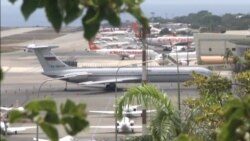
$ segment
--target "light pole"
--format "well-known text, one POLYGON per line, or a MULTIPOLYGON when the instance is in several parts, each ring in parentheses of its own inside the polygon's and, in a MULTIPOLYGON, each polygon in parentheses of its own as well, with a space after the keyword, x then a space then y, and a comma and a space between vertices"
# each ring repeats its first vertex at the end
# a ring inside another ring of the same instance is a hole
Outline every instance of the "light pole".
MULTIPOLYGON (((61 77, 49 79, 46 80, 41 83, 38 90, 38 91, 37 95, 38 99, 41 91, 42 86, 48 82, 51 81, 57 80, 68 79, 66 78, 77 76, 75 75, 69 75, 71 76, 61 77)), ((38 141, 39 127, 38 123, 37 122, 36 133, 36 141, 38 141)))
POLYGON ((178 109, 180 113, 181 109, 181 107, 180 104, 181 106, 180 101, 180 84, 179 79, 180 81, 179 72, 179 66, 178 53, 176 49, 176 54, 177 68, 177 89, 178 103, 178 109))
MULTIPOLYGON (((180 84, 179 80, 180 82, 179 71, 179 64, 178 55, 177 46, 176 49, 176 55, 177 69, 177 90, 178 104, 178 109, 180 113, 181 111, 181 103, 180 100, 181 102, 180 97, 180 84)), ((169 41, 170 45, 173 49, 173 45, 170 39, 169 41)))

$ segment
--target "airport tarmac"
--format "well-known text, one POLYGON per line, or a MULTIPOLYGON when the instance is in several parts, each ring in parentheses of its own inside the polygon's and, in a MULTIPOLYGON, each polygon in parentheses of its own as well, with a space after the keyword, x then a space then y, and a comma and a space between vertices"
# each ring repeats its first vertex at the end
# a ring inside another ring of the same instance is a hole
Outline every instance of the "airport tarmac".
MULTIPOLYGON (((48 96, 60 103, 65 102, 66 99, 70 99, 76 102, 82 102, 87 104, 87 110, 114 110, 113 106, 115 99, 115 94, 119 97, 123 95, 126 89, 131 86, 139 84, 118 84, 118 93, 104 91, 104 85, 101 85, 93 87, 81 87, 76 84, 72 84, 68 83, 68 91, 64 91, 65 86, 65 82, 57 80, 49 82, 42 86, 38 96, 38 90, 41 84, 49 78, 40 73, 41 69, 39 64, 33 53, 28 53, 18 49, 18 51, 1 54, 1 66, 6 68, 3 81, 1 83, 1 106, 9 106, 18 103, 19 106, 25 105, 29 100, 40 99, 48 96)), ((90 54, 84 51, 82 44, 86 44, 83 39, 77 42, 67 34, 47 41, 55 43, 60 41, 59 49, 55 50, 55 53, 61 57, 65 57, 73 54, 77 56, 81 64, 83 61, 90 62, 99 61, 98 64, 107 65, 104 61, 110 62, 117 61, 116 64, 119 64, 120 61, 118 57, 107 57, 94 54, 90 54), (63 39, 68 39, 65 44, 62 48, 60 45, 64 45, 63 39), (74 46, 73 49, 70 47, 74 46)), ((91 129, 88 128, 76 136, 79 140, 95 140, 110 141, 115 140, 115 130, 91 129)), ((115 125, 115 118, 96 114, 88 114, 87 118, 91 125, 115 125)), ((167 84, 155 84, 161 89, 166 92, 172 101, 177 107, 177 83, 169 83, 167 84)), ((8 140, 13 141, 23 141, 32 140, 32 138, 36 136, 36 130, 28 130, 23 133, 15 135, 7 136, 8 140)), ((181 98, 193 97, 197 96, 197 91, 192 88, 186 88, 182 85, 181 90, 181 98)), ((128 136, 133 136, 142 135, 141 130, 135 130, 136 133, 132 134, 118 134, 118 138, 125 138, 128 136)), ((66 136, 66 134, 61 127, 58 127, 60 137, 66 136)), ((141 118, 135 118, 135 125, 141 125, 141 118)), ((39 129, 39 137, 46 139, 45 134, 39 129)), ((35 125, 31 123, 19 123, 12 126, 25 125, 35 125)), ((69 33, 75 36, 77 35, 77 40, 80 34, 79 32, 69 33)), ((24 44, 28 42, 16 43, 25 45, 24 44)), ((41 42, 46 43, 46 40, 41 42)), ((82 38, 82 32, 80 37, 82 38)))

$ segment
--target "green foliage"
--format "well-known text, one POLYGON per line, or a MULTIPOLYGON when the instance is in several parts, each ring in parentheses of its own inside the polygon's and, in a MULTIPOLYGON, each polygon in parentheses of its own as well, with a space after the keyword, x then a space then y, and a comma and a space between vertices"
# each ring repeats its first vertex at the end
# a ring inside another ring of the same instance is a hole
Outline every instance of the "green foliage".
POLYGON ((133 137, 126 138, 126 140, 124 141, 153 141, 153 139, 151 135, 145 135, 141 136, 133 137))
POLYGON ((213 15, 211 12, 202 10, 196 13, 192 13, 187 16, 174 17, 173 22, 187 23, 191 24, 191 27, 197 29, 198 29, 201 27, 206 27, 209 31, 214 32, 222 32, 222 29, 239 30, 245 30, 249 28, 250 18, 249 13, 248 15, 244 15, 240 18, 237 18, 239 14, 226 14, 221 16, 213 15))
POLYGON ((202 141, 195 136, 190 135, 186 134, 181 134, 173 141, 202 141))
POLYGON ((4 80, 3 79, 3 72, 1 66, 0 68, 0 81, 4 80))
POLYGON ((238 73, 235 78, 235 80, 240 84, 236 84, 239 86, 239 90, 242 96, 243 95, 250 95, 250 71, 246 71, 244 72, 238 73))
POLYGON ((204 94, 208 93, 215 96, 219 98, 221 94, 227 93, 231 93, 232 81, 224 77, 222 77, 217 74, 213 74, 209 77, 206 77, 200 74, 193 72, 192 77, 193 75, 193 79, 186 82, 185 81, 185 86, 189 87, 190 86, 196 86, 199 91, 201 95, 204 94))
POLYGON ((224 109, 225 111, 224 115, 225 119, 225 122, 222 127, 220 133, 219 131, 218 140, 221 141, 249 141, 250 139, 250 96, 246 96, 245 98, 241 99, 235 98, 228 102, 224 109))
POLYGON ((223 95, 220 100, 224 102, 222 103, 215 97, 209 93, 201 95, 199 98, 190 98, 186 99, 183 103, 189 108, 190 108, 190 116, 186 116, 185 121, 187 125, 185 132, 194 135, 198 136, 205 141, 206 140, 215 140, 216 138, 216 129, 220 127, 224 120, 222 115, 223 113, 223 106, 228 100, 230 96, 228 95, 223 95))
POLYGON ((250 70, 250 51, 246 51, 244 55, 245 62, 244 64, 245 66, 244 65, 245 69, 246 70, 250 70))
MULTIPOLYGON (((7 141, 1 134, 0 136, 0 141, 7 141)), ((2 131, 1 130, 1 132, 2 132, 2 131)))
MULTIPOLYGON (((103 20, 107 20, 112 26, 120 26, 121 22, 120 15, 118 14, 125 12, 129 13, 136 18, 143 27, 147 28, 149 27, 147 18, 143 14, 140 8, 140 4, 144 1, 140 0, 117 0, 113 1, 107 0, 24 0, 21 7, 21 10, 26 21, 35 10, 40 8, 44 8, 48 19, 56 31, 59 32, 63 23, 68 24, 77 19, 80 18, 82 19, 82 24, 85 31, 83 36, 89 40, 93 38, 99 29, 100 24, 103 20), (85 12, 83 16, 83 11, 87 11, 85 12)), ((13 3, 17 0, 8 0, 13 3)))
POLYGON ((193 80, 188 81, 186 82, 186 86, 191 86, 195 85, 199 91, 200 95, 200 97, 196 98, 189 98, 185 100, 184 99, 184 104, 188 107, 190 111, 190 115, 186 117, 185 122, 186 126, 184 131, 189 134, 198 136, 203 140, 215 140, 216 138, 216 130, 221 126, 224 121, 224 119, 222 115, 223 111, 223 107, 232 95, 230 90, 231 88, 232 82, 226 78, 221 77, 218 75, 214 74, 209 77, 205 77, 199 74, 193 73, 193 80))
POLYGON ((59 138, 58 132, 55 126, 61 124, 63 125, 67 133, 68 134, 73 136, 80 132, 81 131, 89 125, 88 121, 86 119, 86 105, 84 104, 76 104, 72 101, 68 99, 64 105, 63 102, 60 106, 60 113, 58 113, 57 109, 56 102, 50 99, 45 99, 43 100, 32 101, 25 105, 25 111, 23 112, 15 110, 10 113, 9 119, 11 123, 18 121, 22 119, 29 119, 37 123, 42 129, 49 139, 53 141, 57 141, 59 138))
POLYGON ((250 51, 249 50, 245 52, 244 56, 245 60, 246 60, 250 61, 250 51))
POLYGON ((228 48, 227 47, 224 55, 224 58, 222 59, 226 60, 226 63, 228 63, 230 57, 231 58, 234 56, 232 51, 228 48))
POLYGON ((167 95, 161 91, 153 85, 147 84, 143 84, 145 85, 141 85, 129 88, 125 94, 125 95, 120 98, 118 104, 117 112, 119 117, 122 117, 122 107, 123 107, 128 104, 137 104, 142 105, 147 108, 152 108, 156 110, 156 113, 151 122, 150 126, 150 130, 153 140, 170 140, 172 139, 180 133, 180 122, 179 113, 176 111, 167 95))

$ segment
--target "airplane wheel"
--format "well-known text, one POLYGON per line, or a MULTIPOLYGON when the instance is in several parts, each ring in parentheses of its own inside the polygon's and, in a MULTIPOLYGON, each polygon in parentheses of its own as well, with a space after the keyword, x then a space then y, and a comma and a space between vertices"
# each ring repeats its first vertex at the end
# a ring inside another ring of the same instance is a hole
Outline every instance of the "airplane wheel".
POLYGON ((134 133, 134 129, 132 129, 132 133, 134 133))
POLYGON ((15 131, 15 134, 17 134, 17 131, 15 131))
POLYGON ((116 84, 115 83, 111 83, 107 85, 106 86, 106 90, 111 91, 115 91, 116 87, 116 84))
POLYGON ((116 88, 116 84, 115 83, 111 83, 110 85, 110 89, 113 91, 115 91, 116 88))

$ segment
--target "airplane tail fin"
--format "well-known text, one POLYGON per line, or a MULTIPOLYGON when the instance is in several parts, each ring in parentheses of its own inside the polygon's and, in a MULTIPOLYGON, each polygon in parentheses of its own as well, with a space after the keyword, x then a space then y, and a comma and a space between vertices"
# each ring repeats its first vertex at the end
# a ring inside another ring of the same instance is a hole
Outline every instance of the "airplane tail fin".
POLYGON ((97 46, 94 42, 90 41, 89 44, 89 50, 91 51, 95 50, 99 50, 101 48, 97 47, 97 46))
POLYGON ((140 33, 139 29, 140 27, 138 23, 137 22, 133 22, 135 23, 132 23, 132 29, 135 35, 135 37, 140 37, 140 33))
POLYGON ((47 45, 41 46, 37 46, 34 44, 32 44, 28 46, 29 49, 33 49, 43 69, 45 73, 48 72, 52 71, 61 70, 69 68, 73 68, 69 66, 62 61, 52 52, 51 51, 52 48, 56 48, 59 46, 45 46, 47 45))

